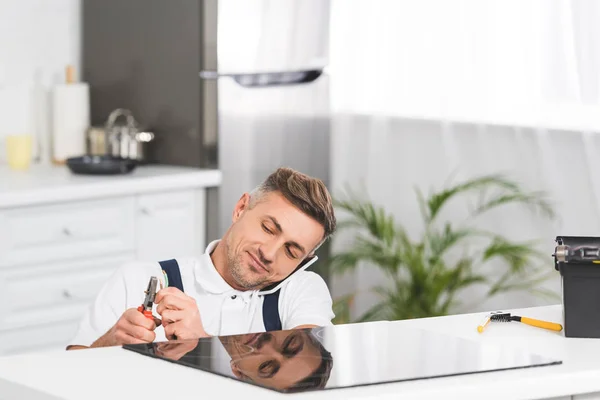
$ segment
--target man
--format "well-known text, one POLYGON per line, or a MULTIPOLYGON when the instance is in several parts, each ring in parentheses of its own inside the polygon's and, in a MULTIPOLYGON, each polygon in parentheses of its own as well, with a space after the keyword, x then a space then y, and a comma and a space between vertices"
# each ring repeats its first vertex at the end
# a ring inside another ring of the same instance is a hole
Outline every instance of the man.
POLYGON ((103 287, 81 322, 78 332, 67 349, 110 346, 176 339, 191 339, 212 336, 229 335, 285 329, 309 328, 330 325, 333 317, 331 297, 324 281, 316 274, 305 270, 315 258, 314 251, 334 233, 336 224, 331 198, 323 182, 288 168, 279 168, 251 193, 244 193, 233 210, 232 224, 222 238, 209 244, 204 255, 198 259, 183 259, 160 263, 130 263, 119 269, 103 287), (161 277, 165 287, 158 291, 155 300, 155 312, 161 319, 148 319, 139 310, 150 276, 161 277))
MULTIPOLYGON (((222 370, 223 375, 231 374, 241 380, 287 392, 294 392, 320 388, 324 388, 330 376, 333 364, 333 358, 316 337, 314 330, 304 329, 280 331, 218 337, 225 351, 211 345, 209 353, 212 360, 211 369, 218 371, 225 362, 229 361, 229 371, 222 370)), ((189 365, 198 365, 207 357, 206 346, 199 346, 197 340, 186 340, 162 342, 154 345, 153 354, 172 360, 180 360, 189 365)))
POLYGON ((220 338, 226 350, 231 357, 231 368, 234 375, 239 379, 245 380, 286 392, 294 392, 318 388, 324 388, 329 379, 334 360, 331 355, 316 338, 310 330, 305 329, 231 336, 227 336, 220 338))

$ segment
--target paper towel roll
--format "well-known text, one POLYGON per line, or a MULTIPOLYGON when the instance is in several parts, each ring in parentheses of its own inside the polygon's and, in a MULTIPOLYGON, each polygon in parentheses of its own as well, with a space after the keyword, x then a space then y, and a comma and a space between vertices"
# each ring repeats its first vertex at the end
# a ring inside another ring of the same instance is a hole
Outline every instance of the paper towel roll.
POLYGON ((79 82, 56 85, 53 89, 52 94, 52 156, 54 163, 64 163, 68 157, 83 156, 86 151, 86 133, 90 123, 89 87, 87 83, 79 82))

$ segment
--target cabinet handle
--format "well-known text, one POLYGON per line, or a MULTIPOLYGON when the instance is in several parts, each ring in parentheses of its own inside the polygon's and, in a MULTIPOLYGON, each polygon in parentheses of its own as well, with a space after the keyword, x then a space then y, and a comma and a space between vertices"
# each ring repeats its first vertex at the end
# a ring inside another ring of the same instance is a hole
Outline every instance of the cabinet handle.
POLYGON ((68 299, 72 298, 72 296, 70 292, 66 289, 64 289, 62 294, 64 298, 68 299))
POLYGON ((149 209, 144 207, 140 209, 140 212, 145 215, 149 215, 151 214, 149 209))
POLYGON ((63 228, 63 234, 66 236, 72 236, 72 232, 67 228, 65 228, 67 227, 63 228))

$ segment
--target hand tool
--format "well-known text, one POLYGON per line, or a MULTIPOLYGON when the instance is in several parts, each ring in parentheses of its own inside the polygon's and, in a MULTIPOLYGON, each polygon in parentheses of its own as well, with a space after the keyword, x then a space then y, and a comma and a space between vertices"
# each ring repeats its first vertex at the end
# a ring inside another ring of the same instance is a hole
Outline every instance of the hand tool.
POLYGON ((153 317, 152 311, 158 284, 158 280, 156 277, 152 276, 149 281, 147 289, 144 293, 145 293, 145 297, 143 303, 138 307, 138 311, 142 312, 148 319, 154 320, 154 315, 153 317))
POLYGON ((499 312, 493 312, 487 315, 483 321, 478 325, 477 329, 479 333, 482 333, 490 322, 509 322, 514 321, 523 323, 532 326, 555 331, 562 331, 563 328, 562 325, 557 323, 539 320, 531 318, 518 316, 498 311, 499 312))

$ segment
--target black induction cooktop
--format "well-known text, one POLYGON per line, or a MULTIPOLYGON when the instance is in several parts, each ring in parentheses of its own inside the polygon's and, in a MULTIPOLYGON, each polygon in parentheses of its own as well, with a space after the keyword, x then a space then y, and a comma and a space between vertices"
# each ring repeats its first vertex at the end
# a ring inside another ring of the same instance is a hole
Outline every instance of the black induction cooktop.
POLYGON ((125 349, 156 358, 281 392, 293 392, 351 387, 399 381, 404 381, 532 367, 538 367, 562 364, 560 360, 554 360, 518 349, 421 330, 386 322, 344 325, 313 329, 280 331, 254 334, 214 337, 197 340, 185 340, 134 345, 123 345, 125 349))

